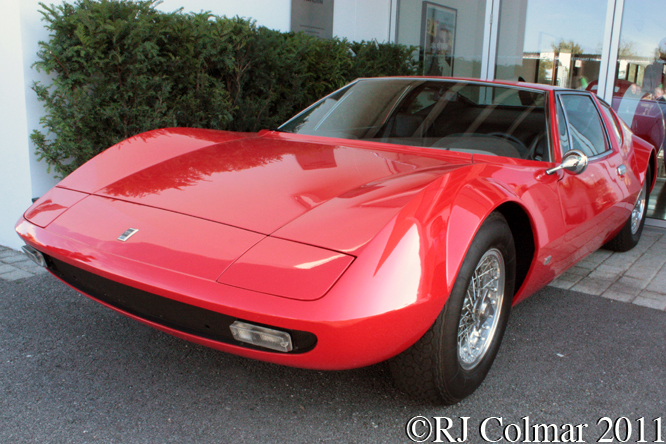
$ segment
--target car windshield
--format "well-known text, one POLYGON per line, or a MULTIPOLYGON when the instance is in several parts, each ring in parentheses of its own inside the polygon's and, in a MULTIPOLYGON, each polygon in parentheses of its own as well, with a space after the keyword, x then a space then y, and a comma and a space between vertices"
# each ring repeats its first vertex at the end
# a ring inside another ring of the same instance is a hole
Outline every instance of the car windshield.
POLYGON ((424 79, 361 79, 339 90, 316 103, 280 127, 281 131, 299 134, 366 140, 405 145, 536 160, 549 160, 548 142, 544 109, 545 93, 533 90, 468 82, 424 79))

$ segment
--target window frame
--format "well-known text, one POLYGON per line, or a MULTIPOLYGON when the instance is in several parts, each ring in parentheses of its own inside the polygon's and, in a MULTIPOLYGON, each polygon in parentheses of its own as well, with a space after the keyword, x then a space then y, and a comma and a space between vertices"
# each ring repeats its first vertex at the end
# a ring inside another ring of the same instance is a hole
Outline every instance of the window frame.
MULTIPOLYGON (((587 157, 591 161, 607 157, 613 152, 613 146, 599 106, 593 95, 588 92, 571 90, 569 91, 556 91, 555 96, 556 101, 562 109, 567 128, 567 134, 570 150, 574 149, 573 141, 570 128, 569 119, 567 114, 567 110, 562 101, 562 96, 583 96, 588 98, 592 103, 597 114, 607 149, 600 153, 587 157)), ((560 155, 563 157, 566 153, 562 151, 561 144, 560 146, 560 155)))

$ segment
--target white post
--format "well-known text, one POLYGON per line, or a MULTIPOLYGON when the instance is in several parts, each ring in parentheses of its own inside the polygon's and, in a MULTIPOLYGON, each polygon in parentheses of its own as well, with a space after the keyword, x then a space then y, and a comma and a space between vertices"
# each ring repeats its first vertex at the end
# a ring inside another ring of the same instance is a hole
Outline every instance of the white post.
POLYGON ((617 62, 617 57, 620 43, 620 39, 624 0, 608 0, 606 20, 598 85, 597 95, 609 103, 612 103, 615 79, 615 73, 617 62))
POLYGON ((481 76, 481 80, 493 80, 495 75, 495 68, 497 52, 497 45, 499 18, 500 0, 486 0, 485 20, 484 29, 482 57, 481 76))

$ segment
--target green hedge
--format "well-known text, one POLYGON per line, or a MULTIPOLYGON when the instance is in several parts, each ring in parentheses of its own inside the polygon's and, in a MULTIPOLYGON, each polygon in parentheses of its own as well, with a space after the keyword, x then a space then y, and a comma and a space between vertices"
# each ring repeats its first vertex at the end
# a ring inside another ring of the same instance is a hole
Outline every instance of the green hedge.
POLYGON ((156 10, 154 1, 102 0, 80 0, 58 6, 39 4, 51 39, 41 43, 35 68, 53 76, 52 85, 34 83, 33 88, 44 105, 47 114, 41 121, 45 131, 34 131, 31 136, 40 159, 45 160, 58 176, 64 177, 90 158, 112 145, 130 136, 155 128, 179 126, 249 131, 275 127, 317 99, 358 77, 415 74, 416 66, 411 56, 415 48, 374 42, 349 42, 344 39, 323 40, 300 33, 284 33, 257 26, 253 21, 215 16, 209 13, 186 14, 181 11, 166 13, 156 10))

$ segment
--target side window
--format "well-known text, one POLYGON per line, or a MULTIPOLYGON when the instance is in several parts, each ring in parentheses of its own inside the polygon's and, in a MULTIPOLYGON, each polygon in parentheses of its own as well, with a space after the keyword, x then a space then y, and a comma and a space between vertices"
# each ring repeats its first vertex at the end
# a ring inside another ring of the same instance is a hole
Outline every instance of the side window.
POLYGON ((617 137, 619 143, 622 144, 623 139, 622 138, 622 133, 619 127, 618 123, 612 114, 609 107, 606 103, 602 102, 600 108, 610 122, 612 122, 612 127, 617 137))
POLYGON ((589 157, 593 157, 606 151, 609 149, 608 144, 603 128, 601 118, 592 98, 586 95, 578 94, 561 94, 560 98, 567 120, 568 128, 571 138, 571 145, 568 149, 574 149, 579 150, 589 157))

